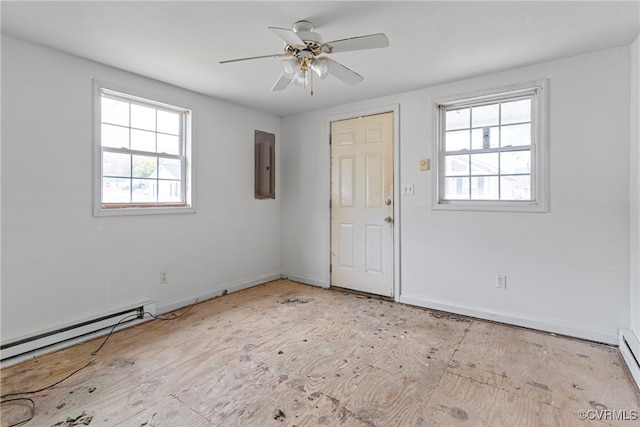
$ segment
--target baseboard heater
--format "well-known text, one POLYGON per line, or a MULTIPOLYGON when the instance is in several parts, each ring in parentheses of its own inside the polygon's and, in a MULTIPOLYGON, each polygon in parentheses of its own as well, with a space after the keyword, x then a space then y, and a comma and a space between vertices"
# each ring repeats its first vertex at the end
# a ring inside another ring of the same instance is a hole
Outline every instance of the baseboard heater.
POLYGON ((640 340, 631 330, 621 329, 619 336, 619 348, 622 355, 638 388, 640 389, 640 340))
POLYGON ((25 359, 73 345, 86 340, 108 333, 118 322, 123 321, 115 328, 118 330, 150 320, 150 315, 145 320, 145 313, 156 314, 155 302, 146 302, 123 309, 118 310, 93 318, 88 319, 72 324, 45 331, 38 334, 17 339, 0 345, 0 359, 3 365, 11 364, 25 359))

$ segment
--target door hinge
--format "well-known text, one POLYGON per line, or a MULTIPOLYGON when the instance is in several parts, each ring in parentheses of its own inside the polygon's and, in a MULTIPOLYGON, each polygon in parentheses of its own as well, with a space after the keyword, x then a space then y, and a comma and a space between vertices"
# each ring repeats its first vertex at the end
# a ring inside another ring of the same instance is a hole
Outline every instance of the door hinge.
POLYGON ((332 264, 330 264, 330 273, 332 273, 332 264))

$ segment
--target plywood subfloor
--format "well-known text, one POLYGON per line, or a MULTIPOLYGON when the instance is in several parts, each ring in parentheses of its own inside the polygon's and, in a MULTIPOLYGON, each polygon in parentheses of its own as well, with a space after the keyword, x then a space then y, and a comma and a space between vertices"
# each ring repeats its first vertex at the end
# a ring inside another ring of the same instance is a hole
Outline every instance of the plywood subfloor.
MULTIPOLYGON (((639 425, 632 415, 640 412, 640 399, 616 348, 345 293, 325 290, 281 280, 200 303, 184 316, 172 321, 152 321, 114 334, 98 354, 94 363, 54 388, 30 396, 36 403, 35 417, 26 426, 67 426, 67 418, 77 410, 86 412, 82 420, 92 426, 361 426, 476 426, 508 426, 639 425), (612 410, 600 420, 579 420, 577 411, 593 411, 612 410)), ((53 383, 94 358, 89 354, 101 344, 102 338, 2 369, 2 393, 39 389, 53 383)), ((29 417, 29 405, 3 404, 2 427, 29 417)))

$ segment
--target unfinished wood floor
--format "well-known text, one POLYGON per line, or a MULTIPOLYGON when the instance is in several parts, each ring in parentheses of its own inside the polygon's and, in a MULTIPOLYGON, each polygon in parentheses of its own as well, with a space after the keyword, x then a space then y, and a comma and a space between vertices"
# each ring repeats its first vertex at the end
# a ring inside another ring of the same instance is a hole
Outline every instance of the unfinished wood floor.
MULTIPOLYGON (((640 408, 640 399, 616 349, 611 347, 335 291, 330 291, 281 280, 200 303, 184 316, 172 321, 153 321, 113 334, 92 365, 55 387, 32 396, 36 404, 35 416, 26 426, 66 426, 68 416, 81 409, 87 415, 79 420, 98 426, 351 426, 502 425, 506 426, 639 425, 633 420, 580 421, 577 411, 605 409, 626 412, 627 418, 640 408)), ((38 389, 53 383, 92 359, 91 353, 102 342, 102 338, 2 369, 2 393, 38 389)), ((28 406, 6 404, 2 406, 2 426, 7 426, 29 416, 28 406)))

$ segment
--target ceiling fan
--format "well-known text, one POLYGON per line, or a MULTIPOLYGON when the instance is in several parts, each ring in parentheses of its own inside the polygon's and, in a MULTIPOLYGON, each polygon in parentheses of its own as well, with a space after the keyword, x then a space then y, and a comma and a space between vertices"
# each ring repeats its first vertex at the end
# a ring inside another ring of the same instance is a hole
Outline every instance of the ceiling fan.
POLYGON ((312 23, 305 20, 294 22, 291 30, 284 28, 268 27, 272 32, 286 43, 283 53, 220 61, 221 64, 265 58, 287 58, 282 60, 282 73, 271 89, 273 91, 278 91, 287 88, 291 82, 304 88, 311 87, 311 95, 313 95, 313 74, 323 80, 329 73, 351 86, 363 81, 362 76, 339 63, 323 55, 342 52, 377 48, 388 47, 389 41, 386 35, 381 33, 342 39, 324 43, 318 33, 313 32, 314 27, 312 23))

